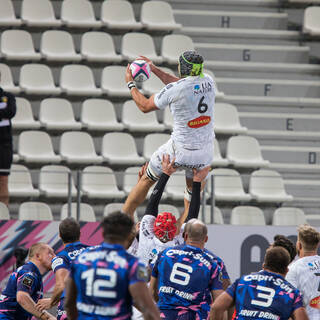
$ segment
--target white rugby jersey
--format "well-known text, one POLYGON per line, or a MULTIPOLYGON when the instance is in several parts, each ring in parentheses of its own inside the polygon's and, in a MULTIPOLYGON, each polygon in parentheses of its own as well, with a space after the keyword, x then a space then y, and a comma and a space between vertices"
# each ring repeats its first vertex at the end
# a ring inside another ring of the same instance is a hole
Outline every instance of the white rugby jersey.
POLYGON ((213 114, 215 99, 215 83, 211 76, 204 74, 204 77, 196 76, 190 76, 175 82, 169 84, 160 91, 154 98, 155 105, 160 109, 164 109, 168 104, 174 120, 172 138, 176 145, 188 149, 202 149, 207 143, 213 143, 214 136, 213 125, 213 114))
POLYGON ((184 227, 184 224, 180 230, 180 234, 175 236, 173 240, 165 243, 161 242, 154 234, 154 222, 156 218, 151 215, 145 215, 141 221, 139 235, 139 245, 137 255, 141 261, 147 265, 149 265, 152 260, 157 257, 158 253, 169 247, 179 245, 184 243, 184 240, 182 236, 184 227))
POLYGON ((127 250, 127 252, 135 256, 137 256, 138 246, 139 248, 139 243, 136 237, 135 237, 131 245, 127 250))
POLYGON ((286 276, 286 280, 288 281, 298 289, 299 289, 303 297, 304 303, 306 307, 306 310, 310 320, 319 320, 320 318, 320 256, 317 255, 313 256, 309 256, 301 258, 289 265, 289 271, 286 276))

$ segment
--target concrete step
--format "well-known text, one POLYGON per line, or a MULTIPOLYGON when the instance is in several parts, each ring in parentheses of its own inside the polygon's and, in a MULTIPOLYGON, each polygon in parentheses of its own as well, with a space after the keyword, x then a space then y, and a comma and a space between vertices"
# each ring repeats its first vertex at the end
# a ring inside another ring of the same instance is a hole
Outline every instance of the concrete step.
POLYGON ((288 63, 309 63, 309 47, 295 46, 260 45, 238 44, 226 44, 204 43, 195 43, 195 47, 207 60, 249 62, 265 62, 288 63))
POLYGON ((230 28, 275 29, 287 29, 287 23, 288 15, 284 13, 256 12, 243 12, 208 10, 183 10, 175 9, 173 11, 176 22, 188 27, 199 27, 222 28, 230 28))
POLYGON ((303 200, 301 199, 317 202, 319 202, 320 198, 320 183, 318 180, 296 179, 286 179, 284 180, 286 191, 294 196, 296 201, 299 200, 303 200))

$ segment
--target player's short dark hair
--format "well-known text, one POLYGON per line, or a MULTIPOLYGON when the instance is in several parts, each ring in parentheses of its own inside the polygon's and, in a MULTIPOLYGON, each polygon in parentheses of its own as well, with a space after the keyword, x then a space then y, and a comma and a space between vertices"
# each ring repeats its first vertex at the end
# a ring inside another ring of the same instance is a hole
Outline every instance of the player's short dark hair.
POLYGON ((288 252, 285 248, 281 247, 272 247, 268 249, 267 249, 264 260, 264 268, 272 272, 274 272, 282 274, 286 274, 288 265, 289 265, 290 261, 290 256, 288 252))
POLYGON ((179 58, 180 75, 181 77, 192 76, 197 76, 201 75, 203 70, 203 66, 200 67, 200 65, 202 65, 204 61, 203 57, 198 53, 195 51, 185 51, 179 58), (199 68, 194 68, 194 65, 199 65, 199 67, 199 68))
POLYGON ((60 225, 59 226, 59 233, 61 240, 65 243, 72 243, 80 240, 80 226, 78 222, 73 218, 72 217, 68 217, 61 221, 60 225))
POLYGON ((122 241, 127 239, 131 235, 134 224, 133 219, 128 215, 119 211, 112 213, 108 215, 102 220, 101 225, 103 232, 104 239, 107 241, 122 241))
POLYGON ((292 241, 291 241, 286 237, 283 235, 277 235, 275 236, 274 237, 274 241, 272 245, 274 247, 281 247, 285 248, 288 252, 290 256, 290 262, 292 262, 294 260, 297 253, 296 252, 296 248, 292 241))
POLYGON ((316 229, 309 225, 305 224, 306 225, 301 225, 298 229, 298 239, 302 245, 303 249, 306 251, 312 251, 316 250, 319 244, 320 240, 320 234, 316 229))

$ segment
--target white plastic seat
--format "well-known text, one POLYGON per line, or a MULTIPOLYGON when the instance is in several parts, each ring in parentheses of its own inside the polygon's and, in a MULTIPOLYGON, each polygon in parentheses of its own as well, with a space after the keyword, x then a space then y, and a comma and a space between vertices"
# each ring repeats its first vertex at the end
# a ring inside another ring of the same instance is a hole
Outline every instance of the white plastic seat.
POLYGON ((122 60, 122 56, 116 53, 113 39, 111 35, 105 32, 100 32, 90 31, 92 32, 87 32, 82 35, 81 42, 81 47, 80 51, 83 58, 90 62, 103 62, 118 63, 122 60))
POLYGON ((143 155, 147 161, 150 160, 150 159, 152 155, 159 147, 165 143, 170 139, 170 135, 168 134, 163 134, 153 133, 145 136, 143 150, 143 155))
POLYGON ((227 166, 229 163, 228 159, 223 158, 220 151, 220 147, 217 139, 215 137, 214 142, 214 153, 213 157, 212 166, 216 166, 221 167, 227 166))
POLYGON ((102 143, 102 156, 109 164, 114 165, 138 165, 144 163, 144 158, 138 155, 136 145, 134 139, 130 134, 126 133, 108 133, 104 135, 102 143))
POLYGON ((12 27, 20 26, 21 24, 21 20, 16 18, 16 17, 13 5, 11 0, 1 0, 0 20, 0 26, 3 27, 9 27, 14 26, 12 27))
POLYGON ((215 120, 214 130, 216 134, 227 134, 231 135, 238 134, 246 134, 248 130, 240 124, 237 108, 233 105, 226 103, 216 103, 214 109, 214 122, 215 120))
POLYGON ((181 24, 176 23, 174 17, 172 9, 169 3, 162 1, 148 1, 143 3, 141 9, 141 22, 147 30, 162 31, 167 31, 165 32, 181 29, 181 24))
POLYGON ((30 102, 26 99, 17 97, 16 100, 16 107, 17 105, 16 112, 16 113, 13 119, 12 117, 12 127, 15 129, 39 129, 40 127, 40 122, 34 120, 32 109, 30 102))
MULTIPOLYGON (((114 212, 121 211, 122 211, 123 203, 116 203, 112 202, 114 203, 110 203, 105 206, 103 214, 104 217, 114 212)), ((137 222, 139 221, 137 212, 135 210, 134 214, 134 218, 135 222, 137 222)))
POLYGON ((40 191, 39 190, 34 188, 32 182, 31 175, 27 167, 20 165, 13 164, 11 167, 10 174, 8 180, 9 180, 8 184, 10 197, 39 197, 40 193, 40 191))
POLYGON ((81 55, 76 53, 73 40, 71 34, 66 31, 58 30, 48 30, 43 33, 41 38, 40 49, 41 54, 46 60, 51 61, 66 61, 77 62, 82 59, 81 55))
POLYGON ((18 218, 20 220, 45 220, 43 221, 49 220, 49 221, 53 220, 52 212, 50 207, 46 203, 38 202, 25 202, 20 205, 19 209, 18 218))
POLYGON ((63 160, 64 160, 68 163, 86 164, 97 164, 102 162, 102 157, 96 154, 95 148, 92 137, 88 133, 84 132, 64 132, 61 137, 60 142, 60 154, 63 160))
MULTIPOLYGON (((211 70, 207 69, 203 69, 203 73, 206 74, 210 75, 214 81, 215 93, 215 98, 218 99, 224 97, 224 93, 220 91, 219 90, 217 84, 215 80, 215 76, 213 72, 211 70)), ((214 110, 215 111, 216 111, 216 107, 217 103, 215 103, 214 110)), ((216 118, 214 118, 215 124, 216 127, 216 118)))
POLYGON ((204 219, 203 220, 202 210, 202 206, 200 206, 200 208, 198 218, 200 220, 207 224, 224 224, 224 219, 221 210, 217 207, 216 206, 214 207, 213 218, 213 223, 211 220, 211 206, 209 205, 205 205, 204 219))
POLYGON ((304 11, 303 31, 303 32, 311 35, 312 36, 319 36, 320 34, 320 23, 319 19, 320 11, 320 7, 318 6, 312 6, 307 8, 304 11))
POLYGON ((81 120, 82 124, 90 130, 94 130, 105 131, 105 130, 120 131, 124 128, 123 124, 118 122, 116 116, 115 110, 113 104, 109 100, 101 99, 88 99, 83 102, 81 112, 81 120))
POLYGON ((307 217, 302 209, 293 207, 280 207, 282 208, 277 208, 274 212, 272 221, 272 225, 281 226, 298 226, 307 223, 307 217))
POLYGON ((157 55, 153 39, 151 36, 145 33, 130 32, 125 34, 122 38, 121 51, 123 58, 127 59, 127 60, 131 61, 135 60, 139 56, 146 56, 155 63, 162 63, 163 60, 162 57, 157 55))
POLYGON ((63 92, 69 95, 84 96, 82 95, 89 96, 100 96, 102 93, 101 89, 96 87, 94 77, 92 71, 88 66, 82 65, 72 64, 74 65, 67 65, 62 68, 60 76, 60 86, 63 92))
POLYGON ((103 2, 101 8, 101 20, 103 24, 107 27, 111 29, 130 30, 134 30, 141 29, 142 25, 141 23, 136 21, 134 14, 133 8, 129 1, 121 0, 109 0, 103 2))
POLYGON ((37 163, 57 163, 61 162, 61 157, 55 154, 53 148, 52 142, 50 137, 47 132, 39 131, 24 131, 19 135, 18 144, 18 154, 21 160, 26 162, 37 163))
POLYGON ((61 13, 61 19, 62 23, 68 27, 77 28, 97 28, 101 27, 101 21, 96 20, 92 5, 91 5, 90 1, 86 0, 65 0, 62 2, 61 13))
POLYGON ((259 208, 254 206, 238 206, 234 208, 233 208, 231 212, 230 223, 232 225, 264 225, 266 224, 264 215, 263 211, 259 208))
POLYGON ((181 54, 185 51, 192 50, 194 50, 194 46, 193 42, 191 38, 185 35, 178 35, 174 34, 172 35, 168 35, 164 36, 162 40, 161 53, 162 56, 165 61, 166 62, 170 64, 178 64, 178 59, 181 54))
POLYGON ((284 182, 281 176, 278 172, 271 170, 265 170, 262 169, 255 171, 251 174, 249 186, 249 191, 252 196, 256 201, 261 202, 277 202, 292 201, 294 198, 285 191, 284 182))
MULTIPOLYGON (((151 74, 150 78, 146 81, 142 83, 143 92, 148 95, 156 94, 157 93, 161 91, 165 86, 165 84, 155 75, 151 72, 151 74)), ((170 74, 174 75, 174 73, 171 69, 164 67, 160 69, 170 74)), ((166 108, 165 111, 169 110, 169 108, 166 108)))
MULTIPOLYGON (((48 165, 42 167, 40 171, 39 180, 39 188, 42 194, 49 198, 68 198, 68 174, 70 173, 70 169, 65 166, 59 165, 48 165)), ((71 176, 71 193, 72 197, 75 197, 77 193, 72 175, 71 176)))
POLYGON ((1 63, 0 66, 0 72, 1 76, 0 81, 0 85, 3 89, 4 90, 10 92, 14 94, 18 94, 20 91, 20 87, 14 85, 11 71, 9 66, 6 65, 1 63))
POLYGON ((82 188, 83 194, 89 198, 110 199, 119 199, 124 198, 125 194, 124 192, 119 190, 117 186, 116 179, 113 170, 109 168, 101 166, 89 166, 84 169, 82 173, 82 188))
MULTIPOLYGON (((92 206, 86 203, 80 203, 80 215, 79 220, 81 221, 92 222, 96 222, 96 217, 93 209, 92 206)), ((62 220, 68 217, 68 203, 67 203, 62 206, 60 214, 60 220, 62 220)), ((77 203, 71 203, 71 217, 75 218, 76 220, 77 216, 77 203)))
POLYGON ((0 220, 9 220, 10 218, 9 210, 7 206, 2 202, 0 202, 0 220))
POLYGON ((268 167, 270 163, 269 161, 263 159, 261 152, 261 149, 259 143, 256 138, 248 136, 234 136, 229 138, 227 146, 227 158, 232 165, 237 167, 250 168, 268 167))
POLYGON ((103 69, 101 83, 101 87, 103 91, 103 92, 112 97, 126 97, 130 98, 131 96, 124 78, 126 67, 122 66, 108 66, 103 69))
POLYGON ((144 113, 138 109, 134 101, 133 100, 129 100, 124 103, 122 111, 122 122, 127 129, 131 132, 137 132, 164 131, 164 125, 159 123, 156 116, 155 112, 144 113))
POLYGON ((186 185, 185 173, 181 172, 174 173, 176 174, 171 175, 166 187, 166 192, 169 198, 173 200, 183 200, 184 198, 184 193, 186 185))
MULTIPOLYGON (((216 201, 239 202, 244 201, 250 201, 252 196, 244 191, 242 180, 240 174, 236 171, 232 169, 226 169, 221 168, 213 170, 214 180, 214 195, 216 201)), ((207 184, 209 195, 211 191, 211 183, 207 184)))
POLYGON ((20 73, 20 78, 19 83, 21 90, 28 94, 43 95, 57 95, 61 93, 61 89, 55 86, 51 70, 47 65, 39 64, 26 64, 21 67, 20 73))
POLYGON ((32 38, 29 32, 22 30, 7 30, 2 33, 1 38, 1 49, 0 51, 2 56, 8 60, 41 60, 41 55, 35 51, 35 50, 32 38))
POLYGON ((52 5, 50 0, 23 0, 21 10, 21 16, 23 23, 28 26, 37 27, 57 27, 61 25, 61 20, 56 19, 52 5))
POLYGON ((158 211, 159 213, 164 212, 169 212, 173 214, 176 218, 177 219, 181 218, 180 217, 180 213, 178 209, 178 208, 173 205, 167 204, 159 204, 158 211))
POLYGON ((49 130, 80 130, 82 126, 79 122, 75 121, 72 105, 68 100, 59 98, 48 98, 41 101, 39 115, 39 119, 42 125, 46 127, 49 130))

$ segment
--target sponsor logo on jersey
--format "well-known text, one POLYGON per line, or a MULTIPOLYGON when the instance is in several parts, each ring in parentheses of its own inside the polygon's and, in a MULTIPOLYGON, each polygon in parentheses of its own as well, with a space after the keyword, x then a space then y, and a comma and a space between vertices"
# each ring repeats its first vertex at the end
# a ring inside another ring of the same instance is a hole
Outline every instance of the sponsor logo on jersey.
POLYGON ((146 267, 139 265, 137 268, 137 279, 140 280, 147 282, 148 282, 149 278, 147 269, 146 268, 146 267))
POLYGON ((199 128, 204 126, 210 123, 211 119, 211 117, 207 116, 201 116, 199 117, 189 121, 188 124, 189 127, 192 128, 199 128))
POLYGON ((194 95, 197 95, 207 93, 212 91, 212 86, 210 82, 203 82, 205 83, 198 84, 194 86, 194 95))
POLYGON ((310 301, 309 306, 313 308, 320 309, 320 296, 319 296, 315 298, 314 298, 310 301))
POLYGON ((309 269, 310 271, 314 271, 320 269, 320 263, 317 259, 316 261, 310 262, 308 263, 309 269))
POLYGON ((26 287, 30 289, 32 286, 34 280, 32 280, 34 279, 28 276, 24 276, 22 282, 22 284, 26 287))

